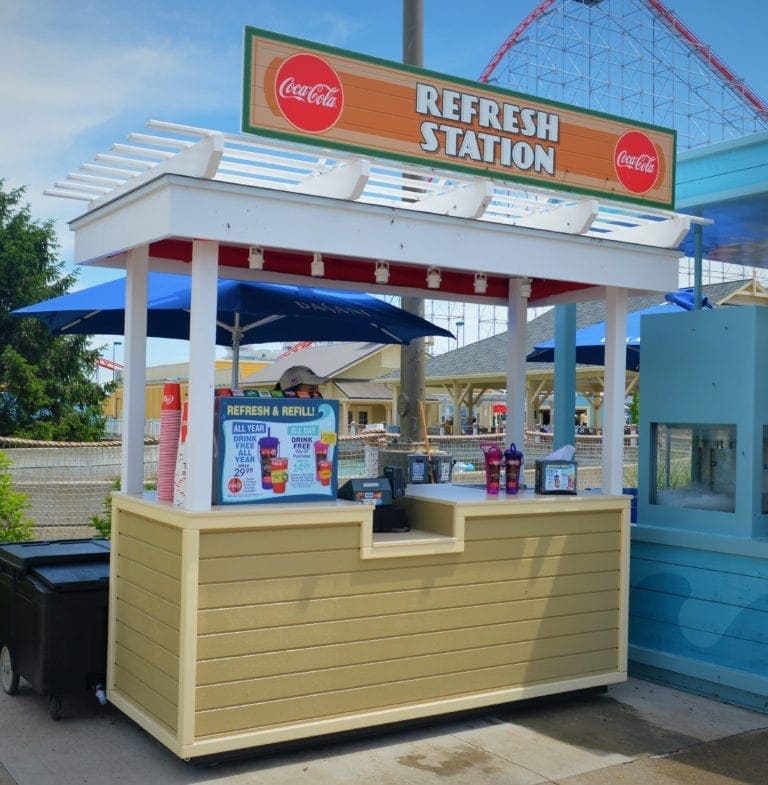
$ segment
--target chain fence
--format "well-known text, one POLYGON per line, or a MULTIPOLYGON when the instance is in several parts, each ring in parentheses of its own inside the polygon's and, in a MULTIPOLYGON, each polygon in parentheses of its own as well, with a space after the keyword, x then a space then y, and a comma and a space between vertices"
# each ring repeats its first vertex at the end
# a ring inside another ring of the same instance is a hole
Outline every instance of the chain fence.
MULTIPOLYGON (((12 462, 10 469, 14 490, 25 494, 29 502, 28 516, 33 520, 35 539, 64 539, 93 536, 92 516, 104 516, 106 499, 119 479, 121 471, 121 443, 116 441, 83 444, 71 442, 36 442, 22 439, 0 438, 0 449, 12 462)), ((509 445, 504 434, 444 435, 429 436, 429 442, 401 443, 397 434, 383 431, 365 431, 357 435, 338 437, 338 486, 352 478, 377 476, 381 470, 379 455, 383 450, 410 453, 444 454, 450 456, 452 467, 452 483, 476 485, 484 481, 483 443, 493 442, 503 449, 509 445)), ((579 490, 600 487, 602 448, 602 437, 576 435, 575 442, 579 490)), ((532 488, 535 461, 552 453, 552 433, 526 432, 523 448, 525 483, 532 488)), ((627 434, 624 447, 624 486, 635 487, 637 475, 637 435, 627 434)), ((144 449, 144 478, 147 485, 156 482, 159 456, 159 439, 147 437, 144 449)))

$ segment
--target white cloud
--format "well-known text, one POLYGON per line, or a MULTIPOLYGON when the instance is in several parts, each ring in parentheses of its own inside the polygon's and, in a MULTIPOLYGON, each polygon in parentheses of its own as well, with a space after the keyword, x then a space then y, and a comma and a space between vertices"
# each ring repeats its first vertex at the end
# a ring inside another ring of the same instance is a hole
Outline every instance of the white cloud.
MULTIPOLYGON (((224 49, 213 49, 184 39, 158 35, 150 29, 121 29, 117 18, 106 26, 104 17, 88 3, 49 4, 32 2, 21 5, 3 5, 0 15, 4 44, 0 52, 0 103, 4 108, 4 119, 0 127, 0 174, 12 186, 28 185, 27 196, 37 216, 50 215, 50 200, 45 200, 46 213, 40 212, 38 198, 45 187, 115 141, 121 141, 128 132, 140 129, 152 115, 174 120, 176 115, 218 111, 232 106, 235 116, 239 106, 239 43, 224 49)), ((63 210, 70 217, 79 211, 63 210)))

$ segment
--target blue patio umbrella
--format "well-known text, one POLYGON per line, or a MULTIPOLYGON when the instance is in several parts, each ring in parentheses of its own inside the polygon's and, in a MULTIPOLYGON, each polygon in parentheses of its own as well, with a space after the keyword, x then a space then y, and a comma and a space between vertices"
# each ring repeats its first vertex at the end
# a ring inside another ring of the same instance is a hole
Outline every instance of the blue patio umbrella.
MULTIPOLYGON (((240 344, 283 341, 360 341, 385 344, 407 344, 416 338, 432 335, 455 337, 449 331, 368 294, 291 285, 219 279, 216 330, 216 344, 233 348, 233 385, 237 387, 240 344)), ((14 310, 12 314, 19 317, 32 317, 43 321, 52 332, 59 334, 123 335, 125 320, 125 277, 14 310)), ((191 278, 187 276, 159 273, 148 273, 147 336, 155 338, 188 339, 191 302, 191 278)))
MULTIPOLYGON (((626 366, 628 370, 638 371, 640 366, 641 320, 643 316, 664 313, 679 312, 686 310, 672 303, 666 303, 629 313, 627 319, 626 344, 626 366)), ((606 322, 602 321, 576 331, 576 363, 588 365, 605 365, 606 322)), ((555 340, 550 340, 534 346, 534 350, 525 357, 528 362, 554 362, 555 340)))

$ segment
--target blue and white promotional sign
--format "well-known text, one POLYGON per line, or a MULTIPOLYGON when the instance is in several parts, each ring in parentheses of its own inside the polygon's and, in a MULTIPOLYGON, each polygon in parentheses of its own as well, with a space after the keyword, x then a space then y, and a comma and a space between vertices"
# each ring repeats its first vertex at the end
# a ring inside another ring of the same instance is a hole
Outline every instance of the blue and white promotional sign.
POLYGON ((216 441, 217 475, 214 479, 214 504, 223 504, 291 502, 335 499, 337 494, 337 465, 338 401, 312 398, 285 398, 221 397, 216 399, 217 409, 216 441))

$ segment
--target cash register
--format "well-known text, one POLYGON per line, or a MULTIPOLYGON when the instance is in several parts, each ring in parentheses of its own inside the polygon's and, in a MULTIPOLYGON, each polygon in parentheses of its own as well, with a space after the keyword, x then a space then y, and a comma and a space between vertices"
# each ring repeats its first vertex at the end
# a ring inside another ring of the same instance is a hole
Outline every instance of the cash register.
POLYGON ((373 478, 358 478, 350 479, 339 488, 338 497, 347 500, 364 503, 374 504, 373 519, 373 532, 405 532, 410 530, 405 509, 395 504, 394 500, 402 497, 404 493, 404 487, 402 479, 402 472, 396 467, 385 467, 385 476, 373 478))

